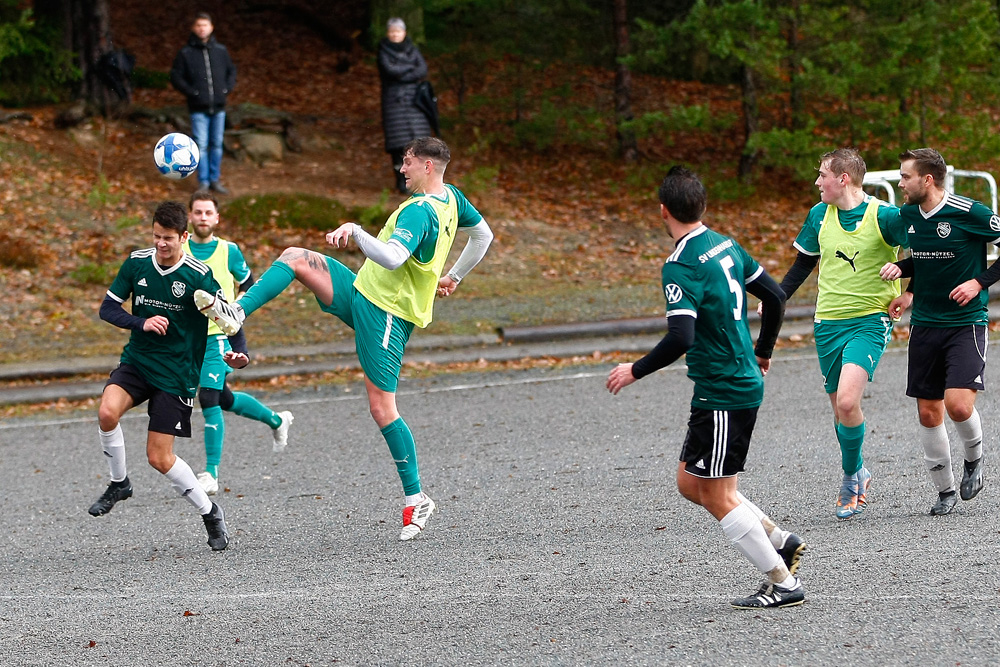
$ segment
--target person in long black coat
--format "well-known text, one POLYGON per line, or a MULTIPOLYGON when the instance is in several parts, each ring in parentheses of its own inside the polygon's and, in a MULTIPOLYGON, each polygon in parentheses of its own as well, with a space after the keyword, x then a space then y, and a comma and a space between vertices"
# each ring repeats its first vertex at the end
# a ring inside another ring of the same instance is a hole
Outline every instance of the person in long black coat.
POLYGON ((401 194, 406 192, 405 179, 399 170, 402 165, 404 147, 413 139, 433 135, 429 119, 413 104, 418 83, 426 77, 428 70, 426 62, 417 47, 406 35, 406 26, 401 18, 391 18, 387 23, 387 36, 380 41, 378 52, 378 63, 381 85, 382 118, 386 152, 390 154, 396 178, 396 187, 401 194))

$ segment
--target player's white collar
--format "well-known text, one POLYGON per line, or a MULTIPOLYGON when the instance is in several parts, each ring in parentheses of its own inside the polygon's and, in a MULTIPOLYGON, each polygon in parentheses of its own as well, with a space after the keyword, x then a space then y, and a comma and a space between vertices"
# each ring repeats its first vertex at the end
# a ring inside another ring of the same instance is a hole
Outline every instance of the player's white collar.
POLYGON ((161 275, 167 275, 179 269, 184 264, 187 254, 182 248, 182 254, 180 260, 172 266, 165 269, 156 261, 156 255, 155 248, 153 248, 154 252, 151 254, 150 259, 156 271, 161 275))
POLYGON ((920 213, 925 220, 930 218, 939 212, 945 205, 951 195, 947 190, 943 190, 943 195, 941 200, 937 206, 929 212, 924 212, 923 208, 919 205, 917 206, 920 213))

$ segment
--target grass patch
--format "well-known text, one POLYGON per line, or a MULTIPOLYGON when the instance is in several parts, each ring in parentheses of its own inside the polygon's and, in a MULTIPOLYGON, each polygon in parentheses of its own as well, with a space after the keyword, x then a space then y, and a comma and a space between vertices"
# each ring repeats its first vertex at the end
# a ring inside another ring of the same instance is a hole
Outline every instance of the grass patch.
POLYGON ((347 221, 353 221, 368 227, 381 225, 391 212, 388 204, 389 194, 384 191, 378 202, 369 207, 347 207, 335 199, 302 193, 278 193, 240 197, 224 207, 223 216, 229 223, 242 228, 253 228, 268 224, 280 227, 309 230, 330 230, 347 221))
POLYGON ((107 264, 91 262, 84 262, 70 272, 70 276, 73 280, 82 285, 110 285, 117 273, 118 264, 107 264))

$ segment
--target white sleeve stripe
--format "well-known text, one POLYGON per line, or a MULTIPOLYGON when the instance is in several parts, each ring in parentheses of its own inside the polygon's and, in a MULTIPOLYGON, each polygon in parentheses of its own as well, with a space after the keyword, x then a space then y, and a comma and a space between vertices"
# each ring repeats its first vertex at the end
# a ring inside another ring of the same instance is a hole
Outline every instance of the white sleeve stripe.
POLYGON ((757 270, 746 280, 746 284, 752 282, 758 278, 764 271, 763 266, 758 266, 757 270))
POLYGON ((821 254, 818 252, 812 252, 805 249, 797 242, 793 242, 793 246, 797 251, 810 256, 818 256, 821 254))
POLYGON ((125 301, 124 300, 120 298, 109 290, 106 292, 107 296, 111 298, 119 303, 123 303, 125 301))
POLYGON ((697 317, 697 311, 684 309, 668 311, 666 315, 668 319, 673 316, 679 315, 692 317, 696 319, 697 317))

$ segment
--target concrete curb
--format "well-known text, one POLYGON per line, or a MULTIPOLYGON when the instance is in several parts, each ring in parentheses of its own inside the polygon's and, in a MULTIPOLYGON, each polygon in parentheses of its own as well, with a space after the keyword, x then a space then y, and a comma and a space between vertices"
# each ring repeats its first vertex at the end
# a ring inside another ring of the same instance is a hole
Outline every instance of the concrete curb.
MULTIPOLYGON (((502 329, 497 335, 441 336, 416 334, 408 345, 405 363, 420 365, 514 361, 523 359, 588 357, 615 352, 645 353, 659 342, 666 330, 666 318, 658 317, 533 327, 515 327, 502 329)), ((103 389, 105 380, 93 381, 73 380, 85 375, 107 374, 118 364, 118 356, 98 357, 0 365, 0 383, 32 382, 21 386, 0 386, 0 405, 39 403, 99 397, 103 389)), ((261 348, 253 352, 262 360, 236 372, 239 379, 258 380, 284 376, 311 374, 359 368, 353 342, 338 343, 284 348, 261 348)), ((808 334, 812 329, 811 319, 787 319, 781 335, 808 334)), ((755 331, 759 321, 755 313, 750 316, 751 328, 755 331)))
MULTIPOLYGON (((588 357, 616 352, 645 353, 659 341, 667 330, 666 317, 655 317, 523 327, 505 327, 494 335, 425 335, 418 332, 409 343, 405 362, 410 365, 514 361, 523 359, 588 357)), ((0 382, 32 381, 22 386, 0 387, 0 405, 53 402, 61 399, 78 400, 100 396, 105 382, 72 380, 85 375, 109 373, 118 363, 118 356, 0 365, 0 382)), ((359 369, 353 342, 281 348, 261 348, 253 351, 261 359, 236 372, 239 379, 258 380, 284 376, 310 374, 349 369, 359 369)), ((812 334, 813 306, 792 306, 787 309, 781 337, 812 334)), ((1000 320, 1000 304, 990 303, 990 317, 992 321, 1000 320)), ((754 336, 760 319, 754 311, 747 316, 754 336)), ((897 326, 907 326, 907 313, 897 326)))

